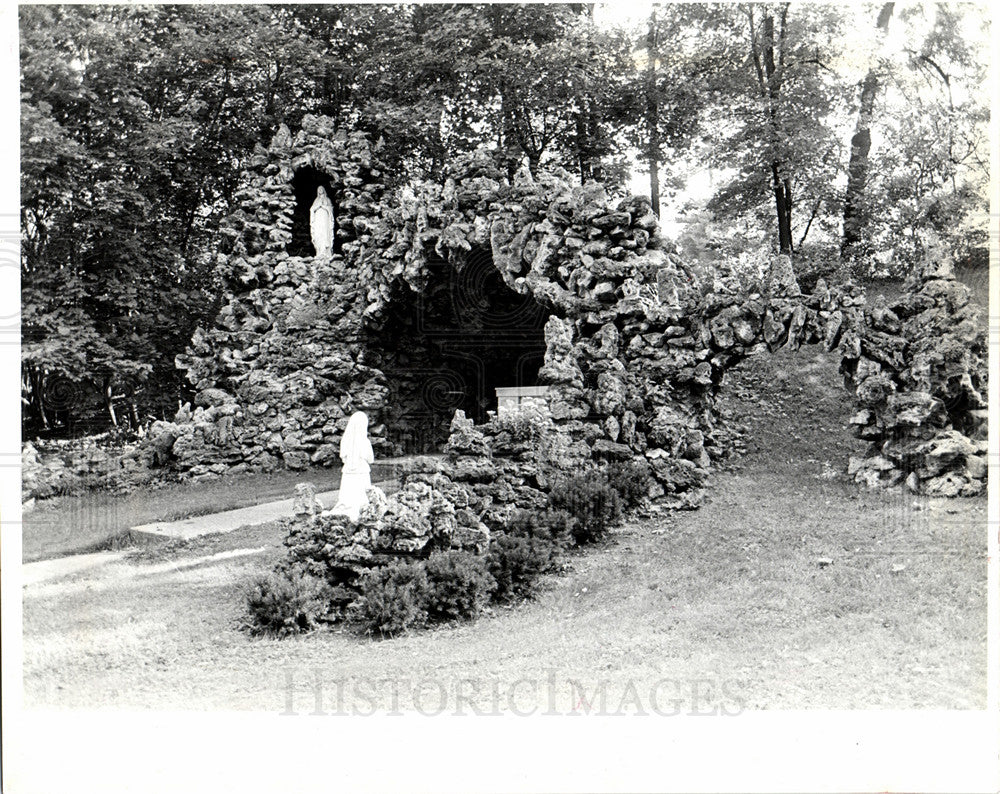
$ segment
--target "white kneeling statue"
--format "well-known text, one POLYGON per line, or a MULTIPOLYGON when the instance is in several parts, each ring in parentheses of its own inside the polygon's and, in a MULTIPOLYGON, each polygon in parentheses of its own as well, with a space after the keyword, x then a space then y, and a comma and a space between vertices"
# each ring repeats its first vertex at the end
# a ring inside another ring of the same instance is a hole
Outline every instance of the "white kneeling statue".
POLYGON ((367 491, 371 486, 370 467, 374 460, 372 446, 367 436, 368 418, 365 413, 358 411, 350 417, 340 444, 340 455, 343 465, 340 488, 337 503, 327 514, 345 514, 353 520, 357 520, 361 509, 368 505, 367 491))
POLYGON ((315 251, 315 257, 328 258, 332 255, 332 249, 334 238, 334 218, 333 205, 324 188, 320 185, 317 190, 317 196, 310 209, 310 226, 311 238, 315 251))

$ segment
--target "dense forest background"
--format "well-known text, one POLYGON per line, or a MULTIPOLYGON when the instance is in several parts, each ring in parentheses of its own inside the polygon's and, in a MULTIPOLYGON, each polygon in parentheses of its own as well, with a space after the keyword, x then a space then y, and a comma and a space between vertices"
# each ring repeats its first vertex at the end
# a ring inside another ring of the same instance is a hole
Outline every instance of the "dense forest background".
POLYGON ((989 10, 986 5, 917 3, 823 4, 659 4, 641 16, 619 17, 594 4, 500 5, 21 6, 22 431, 28 436, 136 429, 151 417, 171 416, 187 393, 174 361, 198 325, 210 325, 221 298, 210 255, 220 220, 227 214, 242 170, 256 143, 266 143, 282 122, 295 130, 304 114, 323 114, 372 136, 398 184, 438 176, 450 158, 485 146, 507 171, 562 166, 583 181, 595 179, 626 193, 641 179, 662 219, 674 221, 682 255, 709 265, 789 253, 795 267, 870 278, 904 276, 931 249, 946 249, 960 262, 983 262, 987 248, 989 10))

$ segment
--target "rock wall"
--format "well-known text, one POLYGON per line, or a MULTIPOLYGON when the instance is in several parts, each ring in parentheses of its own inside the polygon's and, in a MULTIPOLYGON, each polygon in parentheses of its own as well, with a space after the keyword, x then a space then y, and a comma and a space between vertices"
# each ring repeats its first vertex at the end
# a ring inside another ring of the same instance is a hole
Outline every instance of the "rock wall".
POLYGON ((26 442, 22 446, 21 468, 22 472, 22 500, 71 494, 94 489, 112 489, 124 491, 149 482, 156 477, 140 445, 110 445, 104 435, 82 439, 26 442))
POLYGON ((241 206, 231 223, 218 265, 231 295, 214 328, 196 333, 189 353, 177 360, 198 390, 198 405, 157 426, 149 439, 157 460, 196 477, 237 468, 299 467, 332 461, 346 418, 355 409, 369 412, 373 442, 381 454, 392 450, 386 434, 390 388, 386 372, 399 369, 384 335, 395 303, 427 290, 434 261, 462 268, 470 250, 485 247, 507 286, 542 303, 550 315, 545 329, 546 357, 537 379, 550 387, 549 408, 560 433, 594 459, 623 459, 639 453, 648 458, 659 484, 655 495, 678 507, 696 506, 711 459, 726 454, 727 435, 714 413, 714 399, 728 369, 754 350, 819 343, 843 358, 842 369, 861 406, 854 425, 874 446, 865 462, 852 464, 852 472, 869 484, 892 484, 905 478, 911 488, 934 493, 976 493, 985 477, 980 441, 985 379, 985 328, 970 313, 962 287, 938 268, 915 280, 898 303, 865 310, 862 290, 848 284, 831 290, 820 280, 810 294, 801 295, 787 258, 778 256, 762 283, 748 286, 729 276, 702 280, 670 250, 645 197, 613 200, 599 184, 575 185, 565 171, 532 175, 523 170, 511 184, 487 154, 454 161, 443 183, 426 182, 390 196, 379 187, 377 158, 362 138, 333 133, 328 121, 307 117, 295 139, 282 129, 269 149, 257 152, 241 206), (289 184, 300 165, 328 173, 337 216, 337 244, 330 260, 288 255, 295 200, 289 184))
POLYGON ((987 331, 978 309, 969 302, 969 290, 955 279, 949 266, 936 261, 909 280, 902 295, 890 304, 881 297, 865 314, 863 334, 850 336, 844 348, 842 368, 854 379, 859 410, 850 421, 859 436, 871 442, 868 456, 850 460, 849 473, 859 482, 870 486, 892 486, 904 481, 911 491, 944 496, 972 496, 984 491, 987 467, 987 331))
POLYGON ((294 139, 283 126, 268 149, 258 148, 239 196, 240 206, 228 221, 216 266, 229 296, 213 327, 196 331, 188 351, 176 361, 197 391, 194 407, 184 406, 173 422, 156 422, 148 440, 158 462, 194 478, 247 469, 300 468, 337 461, 339 439, 348 417, 356 410, 368 411, 374 447, 384 454, 384 426, 379 419, 389 391, 382 371, 368 363, 368 340, 362 322, 363 286, 354 265, 366 235, 361 231, 367 213, 374 212, 383 190, 371 148, 364 136, 335 131, 330 120, 308 116, 294 139), (332 258, 292 256, 287 251, 293 239, 293 218, 298 210, 292 183, 299 169, 317 169, 327 175, 336 219, 336 241, 332 258))

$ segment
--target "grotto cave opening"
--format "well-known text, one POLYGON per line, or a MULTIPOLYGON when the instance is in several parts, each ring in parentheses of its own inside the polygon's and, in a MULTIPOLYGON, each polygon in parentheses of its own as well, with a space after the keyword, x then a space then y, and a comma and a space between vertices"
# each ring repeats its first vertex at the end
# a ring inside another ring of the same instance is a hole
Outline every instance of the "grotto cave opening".
POLYGON ((520 295, 505 283, 487 249, 476 246, 464 254, 453 252, 451 260, 435 255, 428 260, 426 285, 419 291, 402 286, 393 300, 385 322, 374 335, 371 347, 388 379, 391 391, 387 404, 388 441, 402 455, 438 451, 447 439, 449 425, 456 408, 480 423, 488 420, 488 412, 497 410, 497 388, 535 386, 545 352, 544 325, 550 313, 529 294, 520 295))

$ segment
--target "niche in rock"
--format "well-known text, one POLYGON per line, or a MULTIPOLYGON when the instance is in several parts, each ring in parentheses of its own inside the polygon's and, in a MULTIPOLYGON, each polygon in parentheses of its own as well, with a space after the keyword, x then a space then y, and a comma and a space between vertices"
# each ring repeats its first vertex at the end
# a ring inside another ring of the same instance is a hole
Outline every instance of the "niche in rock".
MULTIPOLYGON (((291 183, 295 198, 295 206, 292 217, 292 238, 286 249, 290 256, 311 257, 315 255, 310 230, 310 209, 317 196, 317 189, 322 186, 333 204, 335 218, 338 214, 337 197, 333 189, 331 177, 323 172, 310 166, 304 166, 296 171, 291 183)), ((334 252, 340 248, 335 234, 334 241, 334 252)))
POLYGON ((497 387, 535 386, 545 351, 544 328, 549 312, 530 295, 520 295, 508 287, 495 267, 490 252, 476 246, 465 255, 450 262, 436 256, 429 261, 427 285, 419 292, 403 287, 394 298, 386 323, 375 335, 370 348, 379 358, 392 392, 388 401, 387 421, 388 439, 400 453, 436 452, 445 441, 455 409, 459 409, 479 423, 488 420, 487 412, 497 410, 497 387))

